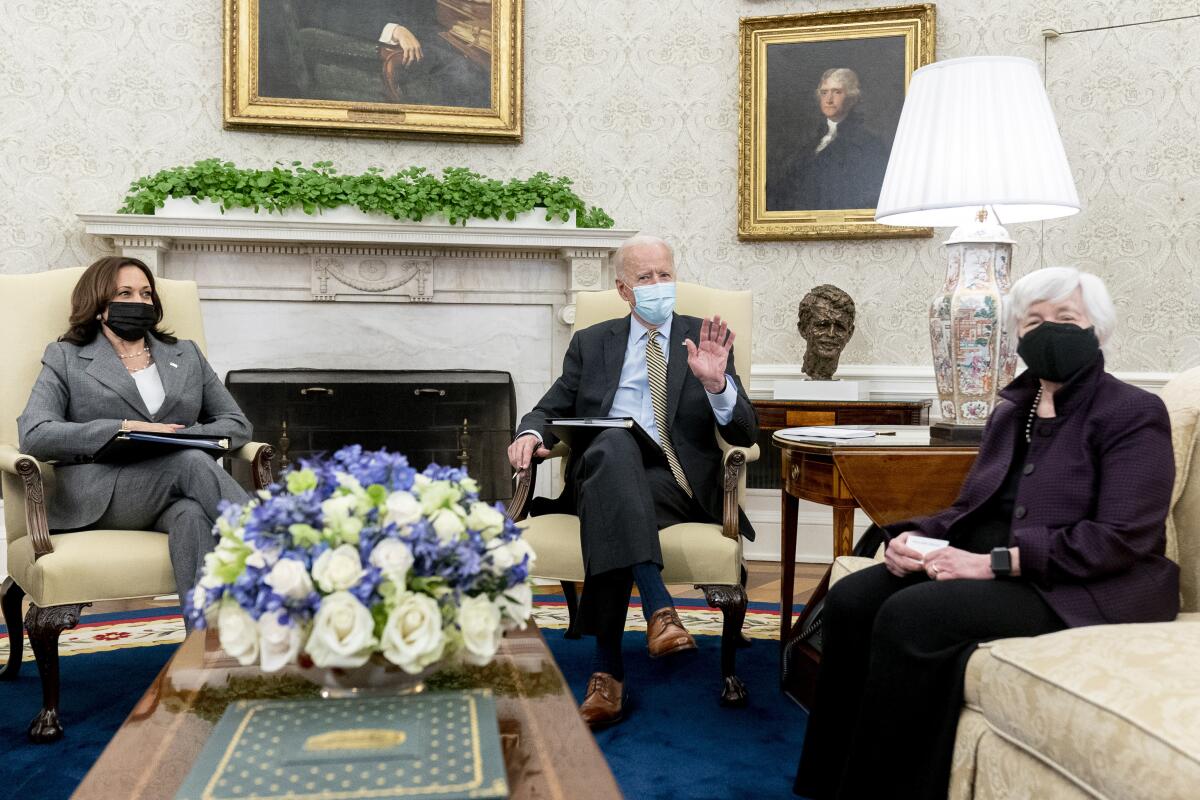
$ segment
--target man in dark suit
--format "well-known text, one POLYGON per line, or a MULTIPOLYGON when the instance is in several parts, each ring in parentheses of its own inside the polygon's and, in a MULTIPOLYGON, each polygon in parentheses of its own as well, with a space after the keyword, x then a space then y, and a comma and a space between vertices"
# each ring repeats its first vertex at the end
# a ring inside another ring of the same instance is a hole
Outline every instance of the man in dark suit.
POLYGON ((816 97, 822 117, 811 132, 767 180, 767 209, 771 211, 860 209, 875 208, 891 149, 867 128, 857 107, 861 96, 858 75, 848 68, 836 68, 825 71, 816 91, 816 97))
MULTIPOLYGON (((641 235, 626 242, 615 254, 616 288, 631 309, 631 315, 597 324, 576 333, 569 345, 561 376, 518 427, 518 435, 509 448, 509 459, 516 469, 529 468, 532 458, 547 456, 555 438, 546 430, 547 420, 562 417, 632 416, 662 449, 643 453, 630 430, 606 429, 573 459, 561 503, 568 504, 579 514, 586 577, 580 611, 582 630, 598 639, 593 671, 581 714, 594 727, 619 721, 623 716, 624 694, 621 642, 633 582, 638 585, 646 618, 648 645, 652 658, 696 648, 695 643, 680 621, 661 578, 662 558, 657 531, 674 523, 720 520, 722 499, 719 483, 721 456, 713 426, 728 443, 749 447, 757 440, 758 420, 733 366, 733 334, 718 316, 705 320, 673 313, 675 272, 672 249, 661 239, 641 235)), ((753 530, 742 512, 739 531, 753 540, 753 530)))

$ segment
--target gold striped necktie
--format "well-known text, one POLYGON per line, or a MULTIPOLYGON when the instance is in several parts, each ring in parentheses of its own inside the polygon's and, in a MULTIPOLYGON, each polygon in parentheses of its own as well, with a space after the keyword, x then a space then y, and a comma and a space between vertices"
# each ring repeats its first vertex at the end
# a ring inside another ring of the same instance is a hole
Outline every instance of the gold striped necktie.
POLYGON ((691 497, 692 492, 672 443, 667 417, 667 366, 659 341, 662 337, 658 330, 650 330, 646 351, 647 373, 652 403, 660 444, 665 454, 671 473, 681 488, 691 497))

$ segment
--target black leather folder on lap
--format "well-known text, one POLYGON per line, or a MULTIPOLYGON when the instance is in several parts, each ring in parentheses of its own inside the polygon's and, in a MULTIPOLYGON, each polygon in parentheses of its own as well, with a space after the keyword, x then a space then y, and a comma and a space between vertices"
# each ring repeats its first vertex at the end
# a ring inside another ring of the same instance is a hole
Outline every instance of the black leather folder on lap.
POLYGON ((632 417, 596 417, 594 418, 569 418, 551 419, 547 421, 547 431, 567 444, 576 453, 582 452, 600 432, 612 428, 621 428, 630 430, 646 458, 665 461, 665 454, 657 442, 632 417))
POLYGON ((218 458, 230 452, 230 442, 228 438, 214 437, 209 435, 176 433, 172 434, 132 431, 130 432, 118 432, 93 455, 92 461, 99 463, 129 463, 161 456, 185 448, 200 449, 210 453, 214 458, 218 458))

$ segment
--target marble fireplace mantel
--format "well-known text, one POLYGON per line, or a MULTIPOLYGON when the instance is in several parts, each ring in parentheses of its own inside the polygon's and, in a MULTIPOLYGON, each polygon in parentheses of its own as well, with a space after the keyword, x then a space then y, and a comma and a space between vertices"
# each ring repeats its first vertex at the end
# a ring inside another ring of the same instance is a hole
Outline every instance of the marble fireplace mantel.
POLYGON ((143 260, 159 276, 197 280, 204 300, 400 302, 552 302, 559 322, 569 327, 574 321, 574 297, 579 292, 609 287, 612 276, 607 257, 635 231, 551 225, 526 227, 510 223, 473 220, 467 225, 310 219, 257 214, 250 217, 175 216, 80 213, 87 233, 108 239, 119 253, 143 260), (557 266, 561 280, 526 282, 504 281, 502 265, 530 261, 557 266), (557 303, 546 294, 561 294, 557 303))

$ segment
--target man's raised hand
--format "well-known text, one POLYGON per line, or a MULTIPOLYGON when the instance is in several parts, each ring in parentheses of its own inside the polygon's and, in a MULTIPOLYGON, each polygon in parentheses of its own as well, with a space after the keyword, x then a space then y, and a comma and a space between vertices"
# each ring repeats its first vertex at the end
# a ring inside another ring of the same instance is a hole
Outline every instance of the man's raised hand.
POLYGON ((703 319, 698 344, 689 339, 685 340, 689 368, 710 394, 720 394, 725 388, 728 357, 736 335, 717 314, 710 319, 703 319))

